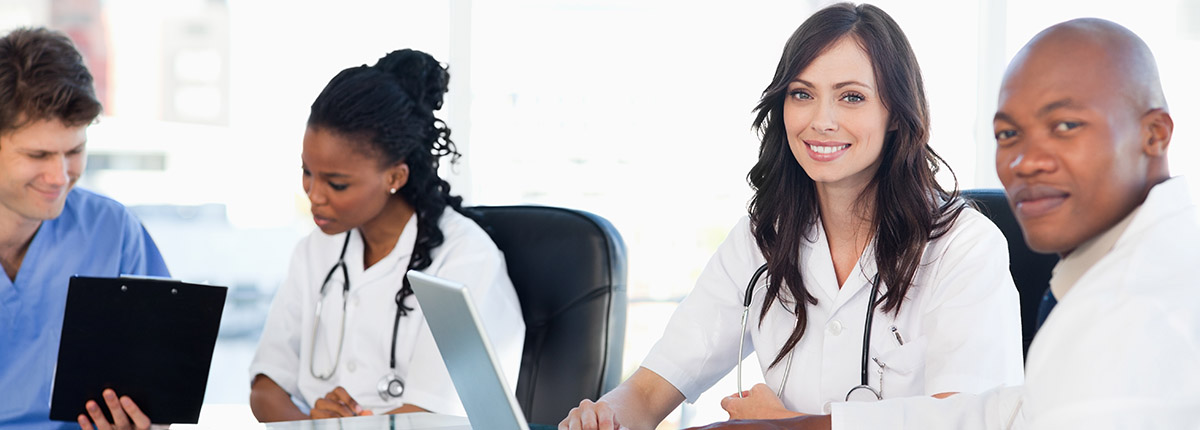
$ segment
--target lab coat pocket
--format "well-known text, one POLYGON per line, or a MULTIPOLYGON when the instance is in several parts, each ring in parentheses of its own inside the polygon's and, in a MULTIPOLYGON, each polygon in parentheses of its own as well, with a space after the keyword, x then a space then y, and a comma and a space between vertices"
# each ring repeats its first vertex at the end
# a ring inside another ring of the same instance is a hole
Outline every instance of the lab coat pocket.
POLYGON ((888 398, 895 397, 924 395, 924 374, 926 359, 926 350, 927 340, 926 336, 920 336, 894 349, 880 354, 877 358, 876 366, 881 364, 884 366, 882 378, 883 395, 888 398))

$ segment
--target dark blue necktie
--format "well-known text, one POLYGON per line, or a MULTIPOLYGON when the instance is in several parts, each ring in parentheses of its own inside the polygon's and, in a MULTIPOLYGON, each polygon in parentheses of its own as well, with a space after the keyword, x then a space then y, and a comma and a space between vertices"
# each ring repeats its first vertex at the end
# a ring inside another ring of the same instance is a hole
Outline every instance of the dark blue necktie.
POLYGON ((1039 329, 1045 321, 1049 314, 1057 303, 1057 301, 1052 292, 1048 287, 1039 305, 1037 321, 1037 329, 1039 329))

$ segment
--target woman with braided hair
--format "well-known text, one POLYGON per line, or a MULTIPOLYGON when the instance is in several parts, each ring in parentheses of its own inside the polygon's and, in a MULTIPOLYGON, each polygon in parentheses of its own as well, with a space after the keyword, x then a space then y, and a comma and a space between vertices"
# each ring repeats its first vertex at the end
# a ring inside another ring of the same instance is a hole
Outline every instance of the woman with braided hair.
POLYGON ((459 157, 445 123, 433 115, 441 107, 449 78, 448 71, 431 56, 418 50, 399 50, 384 56, 375 65, 346 68, 331 80, 312 105, 301 153, 303 181, 317 229, 295 247, 288 276, 275 296, 250 373, 252 381, 251 408, 260 422, 421 411, 463 415, 462 406, 404 273, 413 269, 467 285, 479 305, 481 316, 511 384, 515 385, 524 338, 524 322, 501 252, 437 173, 440 159, 449 155, 452 163, 459 157))

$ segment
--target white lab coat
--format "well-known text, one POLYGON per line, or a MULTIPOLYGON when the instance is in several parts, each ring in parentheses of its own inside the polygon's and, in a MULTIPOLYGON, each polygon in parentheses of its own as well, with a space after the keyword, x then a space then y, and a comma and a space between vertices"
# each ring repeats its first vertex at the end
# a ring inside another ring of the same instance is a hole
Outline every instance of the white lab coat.
MULTIPOLYGON (((417 232, 416 214, 408 222, 392 252, 364 271, 362 237, 353 229, 345 257, 351 285, 347 299, 343 351, 337 368, 330 380, 315 379, 310 370, 315 309, 322 281, 338 259, 346 234, 330 236, 316 230, 296 246, 287 278, 276 294, 256 354, 250 368, 250 377, 264 373, 307 407, 336 387, 343 386, 364 408, 380 413, 409 403, 437 413, 464 415, 463 408, 415 296, 408 297, 404 303, 414 309, 401 319, 396 344, 396 371, 407 386, 401 397, 385 401, 378 393, 377 384, 390 370, 389 364, 396 305, 394 301, 409 263, 417 232)), ((501 252, 477 224, 448 207, 438 222, 446 241, 432 251, 432 264, 422 272, 464 284, 469 288, 510 385, 515 388, 525 332, 520 307, 501 252)), ((327 373, 334 362, 342 317, 342 275, 339 268, 327 290, 320 320, 321 340, 316 349, 317 373, 327 373)))
POLYGON ((991 391, 982 395, 955 396, 945 401, 917 398, 883 402, 872 405, 836 405, 833 410, 833 429, 909 428, 914 429, 992 429, 1143 428, 1166 429, 1200 428, 1200 348, 1200 227, 1185 179, 1175 178, 1155 186, 1111 251, 1089 269, 1059 302, 1037 334, 1028 354, 1025 385, 991 391))
MULTIPOLYGON (((1008 270, 1007 244, 1003 235, 986 217, 972 209, 965 209, 945 235, 928 243, 900 313, 875 312, 869 356, 885 364, 882 393, 886 397, 925 395, 949 391, 981 392, 1003 384, 1021 384, 1022 345, 1018 295, 1008 270), (894 325, 904 341, 902 346, 890 329, 894 325)), ((737 356, 744 291, 753 273, 765 261, 751 233, 748 217, 742 218, 699 276, 695 289, 680 304, 662 336, 642 365, 665 378, 692 402, 730 371, 741 358, 737 356)), ((791 410, 806 413, 825 413, 830 404, 843 401, 849 389, 859 384, 864 327, 870 282, 876 271, 870 246, 843 287, 839 290, 824 229, 819 221, 801 245, 802 276, 809 292, 817 298, 817 304, 808 306, 808 328, 794 351, 794 363, 781 400, 791 410)), ((795 316, 776 300, 760 327, 759 316, 765 289, 761 280, 752 302, 745 355, 757 350, 765 381, 775 391, 782 382, 786 361, 768 369, 795 326, 795 316)), ((870 386, 880 388, 879 367, 873 360, 868 367, 870 386)))

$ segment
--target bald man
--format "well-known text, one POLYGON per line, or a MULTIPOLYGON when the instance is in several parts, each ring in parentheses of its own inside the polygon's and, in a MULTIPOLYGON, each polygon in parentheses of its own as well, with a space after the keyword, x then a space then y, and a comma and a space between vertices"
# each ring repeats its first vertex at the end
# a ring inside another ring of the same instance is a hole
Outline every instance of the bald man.
POLYGON ((1166 154, 1173 128, 1152 54, 1143 41, 1127 29, 1107 20, 1081 19, 1058 24, 1035 36, 1015 57, 1005 75, 994 120, 997 171, 1028 243, 1034 250, 1059 253, 1063 258, 1054 270, 1050 289, 1059 302, 1030 346, 1024 387, 1001 387, 981 395, 956 394, 945 399, 915 398, 833 405, 831 416, 809 416, 788 420, 723 423, 707 427, 731 429, 814 428, 857 429, 899 428, 928 429, 1197 428, 1200 424, 1200 242, 1197 212, 1183 178, 1170 178, 1166 154))

